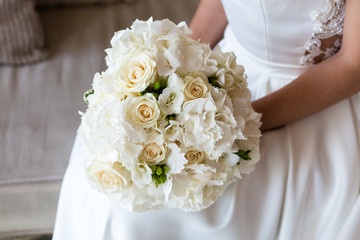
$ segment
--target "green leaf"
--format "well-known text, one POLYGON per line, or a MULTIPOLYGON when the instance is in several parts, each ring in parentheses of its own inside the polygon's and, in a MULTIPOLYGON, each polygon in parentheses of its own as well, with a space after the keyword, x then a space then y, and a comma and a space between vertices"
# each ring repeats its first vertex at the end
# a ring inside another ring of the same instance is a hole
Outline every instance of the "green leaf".
POLYGON ((250 158, 249 153, 252 151, 250 150, 246 150, 248 151, 242 150, 240 150, 236 153, 234 154, 236 154, 241 158, 244 160, 247 160, 245 161, 251 160, 251 156, 250 158))

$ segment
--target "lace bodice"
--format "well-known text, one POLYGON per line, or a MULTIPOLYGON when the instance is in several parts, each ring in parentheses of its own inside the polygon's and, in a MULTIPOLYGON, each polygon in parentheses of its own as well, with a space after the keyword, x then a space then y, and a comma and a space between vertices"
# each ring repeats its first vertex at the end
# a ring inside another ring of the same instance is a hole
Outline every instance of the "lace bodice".
POLYGON ((342 40, 342 32, 344 21, 345 0, 244 0, 240 1, 236 0, 222 0, 228 19, 229 24, 233 31, 235 36, 239 43, 255 56, 268 61, 298 65, 306 65, 316 63, 325 59, 335 54, 340 48, 342 40))
POLYGON ((344 23, 345 7, 345 1, 341 0, 328 0, 324 2, 324 8, 320 10, 314 11, 312 14, 312 19, 315 23, 314 22, 313 34, 310 40, 309 39, 305 44, 306 55, 301 58, 301 64, 312 64, 318 61, 322 61, 328 58, 336 53, 340 49, 342 42, 343 27, 344 23), (332 46, 324 49, 320 47, 322 47, 322 39, 329 39, 335 36, 337 36, 334 41, 332 46))

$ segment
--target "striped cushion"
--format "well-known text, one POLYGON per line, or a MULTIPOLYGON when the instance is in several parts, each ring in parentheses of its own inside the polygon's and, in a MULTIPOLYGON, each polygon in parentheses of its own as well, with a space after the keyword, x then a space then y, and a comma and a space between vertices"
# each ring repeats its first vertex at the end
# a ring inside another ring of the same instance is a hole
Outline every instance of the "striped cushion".
POLYGON ((37 62, 45 58, 47 54, 43 47, 44 41, 44 37, 40 20, 35 11, 34 7, 35 1, 33 0, 0 0, 0 65, 20 65, 37 62))

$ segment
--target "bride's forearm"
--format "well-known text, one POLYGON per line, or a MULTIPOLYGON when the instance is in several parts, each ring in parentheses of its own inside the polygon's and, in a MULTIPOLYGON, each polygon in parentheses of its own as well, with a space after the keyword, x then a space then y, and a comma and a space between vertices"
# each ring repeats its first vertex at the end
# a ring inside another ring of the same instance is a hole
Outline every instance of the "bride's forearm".
POLYGON ((227 24, 227 20, 222 4, 220 0, 202 0, 199 5, 190 25, 190 29, 194 32, 188 36, 196 40, 199 40, 204 43, 209 43, 212 48, 220 41, 223 36, 224 31, 227 24))
POLYGON ((275 128, 295 121, 320 111, 325 108, 334 104, 360 91, 360 72, 359 65, 354 64, 352 60, 339 53, 326 61, 316 65, 307 71, 292 82, 281 89, 253 102, 253 106, 256 111, 263 114, 262 119, 263 124, 262 129, 263 131, 275 128))

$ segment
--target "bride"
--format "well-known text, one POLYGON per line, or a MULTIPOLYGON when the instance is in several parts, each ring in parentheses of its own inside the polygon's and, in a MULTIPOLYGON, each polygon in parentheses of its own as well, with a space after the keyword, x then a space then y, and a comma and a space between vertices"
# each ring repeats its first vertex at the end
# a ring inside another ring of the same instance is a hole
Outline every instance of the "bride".
POLYGON ((360 65, 360 18, 358 14, 360 1, 352 0, 333 0, 222 0, 202 0, 191 24, 192 33, 191 37, 214 46, 218 43, 224 51, 234 51, 240 64, 244 65, 254 100, 253 105, 256 111, 262 113, 262 128, 261 159, 254 172, 229 188, 214 205, 200 212, 187 213, 174 209, 137 213, 127 212, 104 195, 89 187, 85 176, 80 174, 85 158, 79 150, 81 143, 76 140, 64 180, 60 197, 53 240, 63 239, 248 239, 357 239, 360 233, 358 226, 360 219, 360 65))

